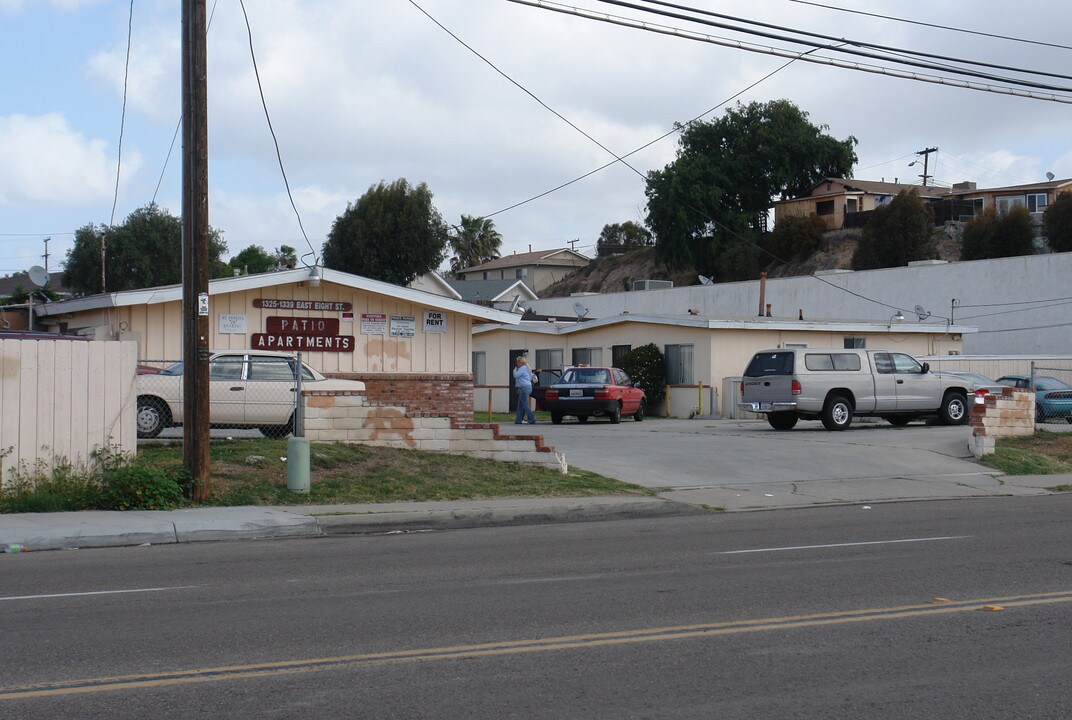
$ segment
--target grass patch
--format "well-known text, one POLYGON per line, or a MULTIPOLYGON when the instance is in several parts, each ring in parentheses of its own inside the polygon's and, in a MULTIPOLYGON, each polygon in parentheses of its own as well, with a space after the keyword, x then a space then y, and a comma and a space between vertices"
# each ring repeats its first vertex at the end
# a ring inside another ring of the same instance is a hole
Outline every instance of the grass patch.
POLYGON ((1055 433, 1039 430, 1031 436, 1024 436, 1001 438, 997 440, 995 452, 981 457, 981 463, 1002 471, 1010 475, 1046 475, 1072 472, 1072 433, 1055 433))
MULTIPOLYGON (((213 489, 207 505, 288 505, 430 501, 519 497, 575 497, 609 495, 655 495, 655 491, 573 468, 565 475, 551 469, 454 455, 358 445, 313 443, 310 447, 310 493, 300 495, 287 491, 286 440, 256 439, 246 440, 213 441, 209 450, 213 489)), ((145 446, 139 453, 138 462, 167 469, 182 466, 182 448, 180 443, 145 446)))

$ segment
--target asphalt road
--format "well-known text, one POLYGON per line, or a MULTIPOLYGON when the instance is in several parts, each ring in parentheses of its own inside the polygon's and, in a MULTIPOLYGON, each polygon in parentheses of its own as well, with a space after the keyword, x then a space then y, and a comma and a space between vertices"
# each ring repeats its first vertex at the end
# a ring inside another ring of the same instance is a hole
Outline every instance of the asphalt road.
POLYGON ((1067 670, 1072 664, 1072 496, 908 503, 613 522, 443 532, 0 555, 0 718, 293 717, 591 718, 656 717, 707 718, 1066 718, 1072 716, 1067 670))

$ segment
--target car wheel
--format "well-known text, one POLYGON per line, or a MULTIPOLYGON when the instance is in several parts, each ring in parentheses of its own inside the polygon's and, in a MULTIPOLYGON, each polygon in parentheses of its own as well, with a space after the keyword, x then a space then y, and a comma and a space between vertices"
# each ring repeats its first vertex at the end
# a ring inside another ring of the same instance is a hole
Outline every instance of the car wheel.
POLYGON ((280 425, 271 425, 259 426, 258 429, 265 437, 276 439, 282 439, 293 432, 293 424, 294 418, 292 414, 287 423, 280 425))
POLYGON ((939 417, 943 424, 948 425, 961 425, 968 422, 969 416, 966 397, 961 393, 953 391, 946 394, 939 410, 939 417))
POLYGON ((895 426, 902 427, 907 425, 913 418, 910 416, 889 416, 885 418, 890 424, 895 426))
POLYGON ((137 438, 156 438, 164 428, 170 424, 170 414, 166 408, 166 404, 157 398, 138 398, 136 416, 137 438))
POLYGON ((767 416, 768 423, 776 430, 789 430, 795 427, 798 421, 797 413, 791 412, 780 412, 776 413, 769 413, 767 416))
POLYGON ((644 420, 646 416, 646 402, 642 401, 638 407, 637 411, 633 414, 633 418, 635 422, 640 422, 644 420))
POLYGON ((587 415, 578 415, 577 417, 578 423, 587 423, 589 416, 587 415))
POLYGON ((562 413, 552 412, 551 415, 551 419, 553 424, 558 425, 562 423, 563 415, 562 413))
POLYGON ((608 412, 608 417, 611 424, 616 424, 620 423, 622 415, 621 409, 621 405, 617 404, 612 410, 608 412))
POLYGON ((851 425, 853 413, 853 409, 849 400, 843 396, 837 395, 831 395, 825 403, 821 418, 823 425, 829 430, 834 431, 838 431, 846 429, 851 425))

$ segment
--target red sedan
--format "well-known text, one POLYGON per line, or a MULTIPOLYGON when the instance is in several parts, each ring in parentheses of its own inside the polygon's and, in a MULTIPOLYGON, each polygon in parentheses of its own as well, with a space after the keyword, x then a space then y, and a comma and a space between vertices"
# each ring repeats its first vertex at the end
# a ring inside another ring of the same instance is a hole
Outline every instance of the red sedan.
POLYGON ((642 421, 646 414, 646 397, 643 389, 634 384, 627 374, 619 368, 578 366, 566 369, 558 382, 548 388, 542 403, 543 407, 550 412, 553 424, 560 424, 565 415, 575 416, 582 424, 592 416, 606 416, 613 425, 619 423, 623 414, 632 416, 635 421, 642 421))

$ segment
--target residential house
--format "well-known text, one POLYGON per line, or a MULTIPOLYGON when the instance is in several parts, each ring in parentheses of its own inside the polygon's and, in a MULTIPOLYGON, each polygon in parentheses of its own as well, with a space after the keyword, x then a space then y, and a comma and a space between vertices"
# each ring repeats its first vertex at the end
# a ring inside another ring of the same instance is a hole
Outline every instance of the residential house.
POLYGON ((862 225, 869 212, 887 204, 903 190, 915 190, 923 199, 939 198, 945 192, 945 188, 925 187, 918 185, 838 178, 826 178, 812 188, 807 196, 774 202, 775 225, 782 218, 815 214, 824 220, 829 230, 862 225))
POLYGON ((526 284, 523 280, 504 279, 506 280, 451 280, 447 281, 450 285, 459 295, 465 301, 509 311, 518 311, 522 303, 526 303, 539 298, 526 284))
POLYGON ((568 248, 511 254, 463 270, 458 273, 458 280, 522 280, 533 292, 538 293, 591 262, 589 258, 568 248))

